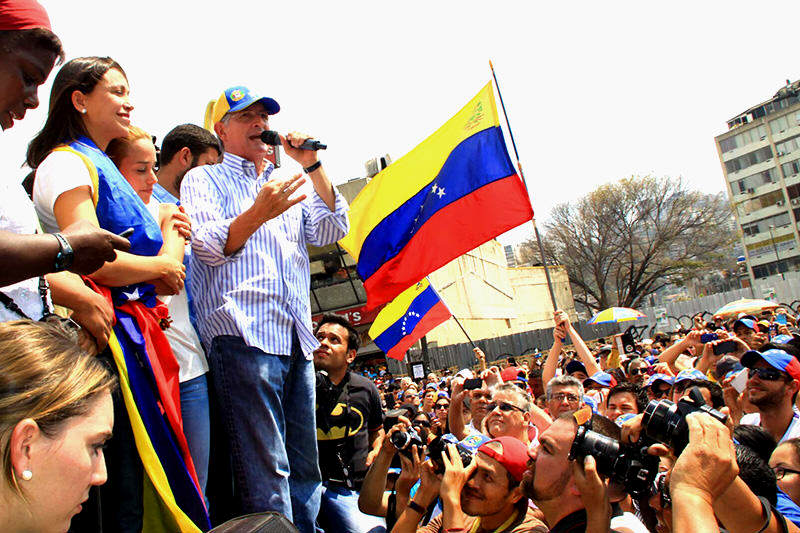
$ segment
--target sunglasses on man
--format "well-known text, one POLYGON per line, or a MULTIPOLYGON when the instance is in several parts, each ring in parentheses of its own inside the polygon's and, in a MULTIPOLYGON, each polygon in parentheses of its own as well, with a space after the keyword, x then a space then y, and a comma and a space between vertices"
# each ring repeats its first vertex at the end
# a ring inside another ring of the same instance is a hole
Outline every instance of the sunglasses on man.
POLYGON ((524 413, 525 410, 515 405, 505 402, 492 402, 487 405, 488 413, 499 407, 502 412, 510 412, 514 410, 524 413))
POLYGON ((748 378, 751 379, 757 375, 761 380, 768 381, 776 381, 781 379, 788 374, 773 368, 750 368, 748 371, 748 378))

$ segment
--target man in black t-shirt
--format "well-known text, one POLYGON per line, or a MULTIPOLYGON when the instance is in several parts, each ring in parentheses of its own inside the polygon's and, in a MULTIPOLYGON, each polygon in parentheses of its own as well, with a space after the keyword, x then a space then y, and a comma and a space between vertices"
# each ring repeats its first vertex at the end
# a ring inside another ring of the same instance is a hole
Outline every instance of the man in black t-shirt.
POLYGON ((359 334, 346 319, 337 315, 325 315, 320 321, 315 334, 321 345, 314 351, 314 364, 317 372, 316 405, 317 435, 320 465, 323 481, 323 492, 318 524, 328 533, 338 532, 379 533, 385 532, 385 519, 361 513, 358 508, 358 492, 368 469, 379 450, 384 436, 382 411, 379 391, 371 380, 348 370, 349 364, 355 359, 359 344, 359 334))

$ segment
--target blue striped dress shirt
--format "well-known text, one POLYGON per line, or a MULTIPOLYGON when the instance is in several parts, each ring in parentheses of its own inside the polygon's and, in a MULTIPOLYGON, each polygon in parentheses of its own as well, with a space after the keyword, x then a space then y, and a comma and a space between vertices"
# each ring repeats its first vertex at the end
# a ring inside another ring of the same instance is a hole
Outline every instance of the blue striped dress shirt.
POLYGON ((293 328, 298 335, 303 353, 308 359, 319 344, 312 332, 310 305, 310 270, 306 244, 321 246, 335 242, 348 232, 347 201, 335 190, 335 208, 332 212, 315 191, 309 193, 307 199, 265 223, 251 236, 240 250, 227 257, 223 252, 231 222, 240 214, 252 206, 259 191, 268 180, 274 168, 270 163, 259 177, 253 162, 226 152, 222 163, 194 168, 187 173, 181 185, 181 200, 193 223, 191 287, 203 341, 209 349, 214 336, 229 335, 242 337, 246 344, 271 354, 290 355, 293 328))

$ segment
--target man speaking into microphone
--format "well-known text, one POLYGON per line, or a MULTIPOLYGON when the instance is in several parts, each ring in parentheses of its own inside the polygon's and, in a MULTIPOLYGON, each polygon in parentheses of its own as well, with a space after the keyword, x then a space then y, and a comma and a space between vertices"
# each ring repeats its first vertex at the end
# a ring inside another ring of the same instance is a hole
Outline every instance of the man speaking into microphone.
MULTIPOLYGON (((274 99, 257 95, 242 85, 226 89, 207 109, 208 122, 223 142, 223 162, 190 170, 181 184, 181 197, 193 223, 192 285, 201 336, 207 349, 211 382, 230 446, 237 514, 274 510, 285 515, 303 532, 313 532, 321 494, 315 423, 315 383, 312 354, 319 344, 311 328, 309 259, 306 244, 321 246, 335 242, 348 232, 347 203, 331 184, 316 150, 300 148, 310 137, 296 132, 278 136, 285 154, 297 162, 304 172, 288 177, 276 177, 274 165, 265 159, 270 149, 261 136, 280 107, 274 99), (297 191, 307 178, 312 183, 306 195, 297 191)), ((208 501, 213 512, 214 500, 208 501)))

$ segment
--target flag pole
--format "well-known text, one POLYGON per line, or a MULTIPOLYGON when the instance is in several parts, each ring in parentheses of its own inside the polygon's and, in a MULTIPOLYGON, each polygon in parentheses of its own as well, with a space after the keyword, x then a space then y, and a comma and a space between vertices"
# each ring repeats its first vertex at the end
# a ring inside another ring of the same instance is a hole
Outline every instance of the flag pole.
POLYGON ((470 337, 461 323, 458 319, 454 314, 440 294, 436 289, 432 282, 428 276, 425 277, 433 291, 436 293, 440 300, 450 313, 452 318, 453 318, 464 334, 473 348, 477 347, 474 342, 470 337))
MULTIPOLYGON (((506 123, 517 163, 517 167, 526 190, 529 194, 527 183, 524 174, 512 130, 510 124, 497 78, 491 59, 490 62, 490 67, 500 101, 506 123)), ((541 238, 536 224, 535 213, 531 220, 533 226, 534 232, 541 258, 547 283, 549 294, 554 312, 558 309, 556 302, 554 291, 547 263, 541 238)))

